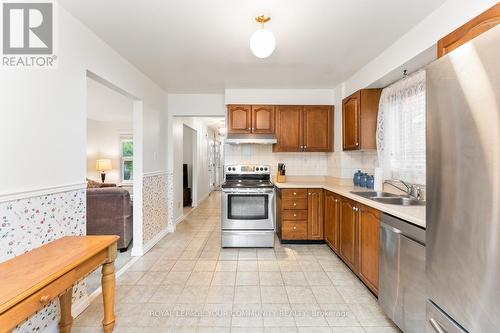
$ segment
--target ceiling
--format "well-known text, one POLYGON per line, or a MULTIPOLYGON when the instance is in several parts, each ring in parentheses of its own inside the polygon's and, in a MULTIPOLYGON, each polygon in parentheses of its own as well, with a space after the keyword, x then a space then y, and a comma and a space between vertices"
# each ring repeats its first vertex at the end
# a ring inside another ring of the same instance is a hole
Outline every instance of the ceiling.
POLYGON ((225 88, 331 88, 348 78, 442 4, 445 0, 254 0, 151 0, 147 1, 119 0, 60 0, 59 2, 117 51, 170 93, 222 93, 225 88), (267 59, 257 59, 249 49, 249 37, 259 27, 253 18, 261 14, 269 15, 273 19, 265 26, 275 34, 277 45, 275 52, 267 59))
POLYGON ((92 120, 104 122, 113 122, 132 123, 133 119, 133 102, 131 98, 125 96, 90 78, 87 78, 87 118, 92 120))

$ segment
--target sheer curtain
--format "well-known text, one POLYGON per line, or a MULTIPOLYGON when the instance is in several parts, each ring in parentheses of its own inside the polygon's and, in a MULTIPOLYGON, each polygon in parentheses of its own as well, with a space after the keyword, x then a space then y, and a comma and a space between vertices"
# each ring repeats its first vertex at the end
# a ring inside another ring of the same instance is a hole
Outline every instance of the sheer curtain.
POLYGON ((411 75, 382 90, 377 123, 377 143, 379 166, 384 169, 384 179, 398 179, 417 184, 425 184, 425 158, 426 154, 425 127, 425 71, 422 70, 411 75))

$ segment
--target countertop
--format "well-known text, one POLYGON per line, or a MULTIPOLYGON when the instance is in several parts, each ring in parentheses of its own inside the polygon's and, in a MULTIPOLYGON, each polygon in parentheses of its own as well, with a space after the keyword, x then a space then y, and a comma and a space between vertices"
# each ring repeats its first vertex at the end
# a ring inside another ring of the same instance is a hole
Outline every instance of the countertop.
POLYGON ((291 182, 281 183, 274 182, 274 184, 278 189, 305 188, 322 188, 358 202, 365 205, 381 211, 426 229, 426 210, 425 206, 404 206, 384 204, 350 193, 353 191, 358 191, 369 190, 351 185, 344 185, 326 181, 289 181, 291 182))

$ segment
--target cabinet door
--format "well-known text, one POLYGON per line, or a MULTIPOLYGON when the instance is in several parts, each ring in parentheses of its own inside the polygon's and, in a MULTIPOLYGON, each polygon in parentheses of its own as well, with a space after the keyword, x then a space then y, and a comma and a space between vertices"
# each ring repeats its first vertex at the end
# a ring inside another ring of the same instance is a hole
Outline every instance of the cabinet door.
POLYGON ((457 29, 438 41, 438 58, 443 56, 464 44, 483 33, 499 24, 500 24, 500 3, 497 4, 457 29))
POLYGON ((237 134, 244 134, 251 133, 251 105, 228 105, 228 133, 237 134))
POLYGON ((356 204, 354 201, 342 197, 341 202, 340 236, 339 247, 340 245, 340 254, 346 263, 353 271, 357 273, 357 245, 358 223, 358 216, 356 204))
POLYGON ((304 106, 304 111, 303 116, 304 126, 303 124, 304 131, 303 135, 304 139, 304 151, 313 152, 328 152, 332 151, 333 143, 333 130, 332 132, 333 125, 332 106, 304 106))
POLYGON ((302 116, 303 106, 278 106, 275 108, 276 116, 276 124, 275 124, 277 143, 273 148, 275 152, 298 152, 302 151, 303 143, 302 116))
POLYGON ((379 265, 380 243, 380 212, 372 208, 360 205, 359 228, 359 275, 365 283, 374 293, 378 294, 379 276, 379 265))
POLYGON ((256 134, 270 134, 274 133, 274 122, 275 118, 274 111, 274 106, 264 105, 253 105, 252 108, 252 132, 256 134))
POLYGON ((325 234, 325 238, 326 242, 334 252, 339 253, 339 239, 340 217, 340 200, 338 196, 329 191, 325 191, 325 212, 324 216, 325 234))
POLYGON ((360 96, 359 92, 343 100, 343 106, 342 123, 343 149, 346 150, 355 150, 359 149, 359 138, 360 104, 360 96))
POLYGON ((323 225, 324 203, 324 196, 323 189, 309 189, 308 192, 308 240, 323 240, 323 225))

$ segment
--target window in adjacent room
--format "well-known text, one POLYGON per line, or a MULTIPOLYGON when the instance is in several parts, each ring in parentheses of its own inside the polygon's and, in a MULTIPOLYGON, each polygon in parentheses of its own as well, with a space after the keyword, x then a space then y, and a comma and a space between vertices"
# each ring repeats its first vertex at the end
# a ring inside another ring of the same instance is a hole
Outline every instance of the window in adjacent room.
POLYGON ((126 183, 127 182, 133 182, 133 140, 130 138, 121 138, 121 172, 122 182, 126 183))
POLYGON ((415 184, 425 184, 426 151, 425 124, 425 71, 421 70, 383 89, 379 106, 377 133, 377 144, 379 165, 384 171, 384 178, 400 180, 415 184))

